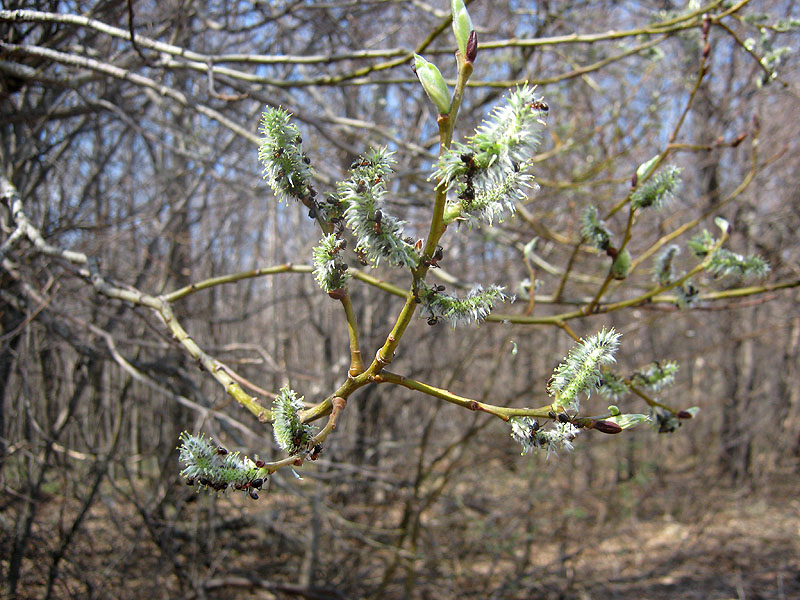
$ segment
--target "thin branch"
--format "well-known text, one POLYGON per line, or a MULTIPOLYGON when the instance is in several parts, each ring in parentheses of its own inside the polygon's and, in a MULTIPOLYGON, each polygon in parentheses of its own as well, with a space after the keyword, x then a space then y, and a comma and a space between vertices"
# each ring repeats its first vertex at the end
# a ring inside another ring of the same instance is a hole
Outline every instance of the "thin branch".
POLYGON ((364 367, 358 337, 358 331, 356 318, 349 293, 345 292, 340 300, 344 309, 346 318, 351 356, 351 361, 349 371, 349 375, 355 377, 364 371, 364 367))
POLYGON ((126 69, 90 58, 62 52, 38 46, 19 44, 10 44, 0 40, 0 51, 14 56, 32 56, 79 68, 83 68, 119 79, 129 81, 134 84, 154 91, 163 96, 167 97, 185 107, 196 111, 218 122, 238 135, 255 144, 260 144, 260 138, 250 131, 245 129, 216 110, 195 101, 190 101, 183 93, 172 88, 158 83, 152 79, 126 69))
POLYGON ((473 411, 484 412, 492 415, 504 421, 508 421, 511 417, 520 416, 525 416, 541 418, 548 418, 548 414, 552 409, 550 404, 536 408, 515 408, 499 406, 478 401, 474 399, 461 396, 440 388, 435 387, 413 379, 384 370, 372 378, 376 383, 391 383, 415 390, 473 411))
POLYGON ((107 297, 150 308, 160 317, 173 336, 190 356, 197 361, 199 367, 209 372, 228 393, 262 422, 270 420, 271 412, 262 406, 255 397, 249 396, 221 364, 201 349, 197 343, 189 336, 175 316, 170 303, 162 297, 153 296, 132 288, 126 289, 114 285, 101 276, 95 260, 90 259, 85 254, 58 248, 47 243, 37 228, 32 225, 24 210, 22 201, 16 189, 6 177, 0 175, 0 197, 11 205, 17 228, 24 228, 27 237, 39 251, 48 256, 60 258, 74 264, 87 266, 89 268, 79 272, 85 279, 89 279, 97 292, 107 297))

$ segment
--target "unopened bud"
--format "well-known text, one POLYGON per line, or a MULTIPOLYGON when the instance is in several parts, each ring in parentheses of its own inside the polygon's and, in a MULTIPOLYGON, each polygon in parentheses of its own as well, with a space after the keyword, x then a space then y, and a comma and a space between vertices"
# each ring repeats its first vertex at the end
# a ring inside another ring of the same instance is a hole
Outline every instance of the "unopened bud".
POLYGON ((716 216, 714 220, 715 225, 723 232, 729 235, 732 233, 732 227, 729 221, 720 216, 716 216))
POLYGON ((472 22, 463 0, 451 0, 452 21, 452 25, 458 48, 462 55, 466 58, 468 62, 473 62, 467 58, 468 54, 467 47, 469 38, 474 29, 472 22))
POLYGON ((704 39, 707 37, 710 30, 711 22, 711 17, 708 13, 704 14, 702 29, 702 34, 704 39))
POLYGON ((743 132, 737 136, 731 144, 731 147, 737 147, 747 136, 747 134, 743 132))
POLYGON ((335 290, 328 292, 329 297, 334 298, 332 299, 340 300, 344 299, 346 296, 346 291, 343 287, 335 290))
POLYGON ((414 57, 414 65, 416 74, 422 84, 427 95, 436 106, 440 114, 444 115, 449 114, 450 108, 450 92, 438 68, 420 56, 415 54, 414 57))
POLYGON ((611 276, 616 280, 623 280, 627 277, 631 264, 631 256, 627 249, 624 249, 620 252, 619 252, 611 267, 611 276))
POLYGON ((631 179, 631 187, 634 188, 637 186, 638 182, 638 172, 634 172, 634 173, 631 179))
POLYGON ((616 423, 609 421, 601 420, 594 422, 594 429, 601 432, 607 434, 617 434, 623 431, 622 427, 616 423))
POLYGON ((658 162, 660 155, 657 155, 652 158, 638 166, 636 173, 638 183, 638 178, 643 178, 649 175, 653 170, 658 162))
POLYGON ((702 55, 702 59, 707 59, 710 53, 711 45, 710 47, 710 42, 706 42, 703 48, 702 55))
POLYGON ((477 38, 477 34, 475 30, 472 30, 469 35, 466 46, 465 58, 467 62, 472 63, 474 62, 477 55, 478 45, 477 38))
POLYGON ((693 418, 693 416, 690 412, 685 410, 682 410, 678 412, 676 416, 680 419, 689 419, 693 418))

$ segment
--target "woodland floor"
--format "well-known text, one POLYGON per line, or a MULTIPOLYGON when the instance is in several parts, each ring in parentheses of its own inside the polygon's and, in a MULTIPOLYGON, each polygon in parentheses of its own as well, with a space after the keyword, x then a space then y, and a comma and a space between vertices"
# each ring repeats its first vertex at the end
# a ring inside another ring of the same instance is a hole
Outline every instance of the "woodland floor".
MULTIPOLYGON (((589 533, 593 541, 575 545, 569 543, 566 560, 556 560, 549 565, 551 577, 545 577, 539 585, 527 587, 539 591, 528 598, 628 600, 728 600, 800 600, 800 501, 796 474, 786 478, 748 487, 734 488, 694 481, 682 487, 678 482, 668 495, 680 506, 677 516, 666 515, 627 519, 620 523, 608 522, 600 530, 589 533)), ((653 501, 668 504, 671 498, 663 497, 653 501)))
MULTIPOLYGON (((469 554, 469 567, 460 574, 447 563, 438 582, 426 574, 418 579, 414 597, 422 599, 575 600, 728 600, 800 600, 800 499, 796 473, 747 487, 725 487, 716 481, 688 476, 672 480, 636 498, 638 509, 624 516, 605 515, 599 523, 570 526, 562 537, 551 535, 536 544, 533 557, 519 573, 512 564, 505 565, 469 554), (474 577, 485 568, 486 575, 478 585, 474 577)), ((89 536, 74 547, 75 552, 63 565, 54 598, 133 598, 157 599, 198 597, 185 582, 178 585, 171 562, 192 561, 186 550, 194 546, 188 540, 178 545, 184 549, 169 559, 157 550, 148 534, 135 525, 135 515, 103 514, 103 503, 87 522, 89 536), (119 536, 120 526, 129 519, 131 533, 119 536), (116 527, 109 527, 109 519, 114 519, 116 527)), ((327 586, 324 573, 318 580, 322 587, 313 595, 297 595, 290 585, 276 585, 263 579, 254 584, 254 572, 278 574, 294 552, 290 540, 277 546, 250 524, 236 531, 232 521, 229 529, 219 530, 222 562, 199 573, 207 583, 203 595, 209 600, 251 598, 349 598, 358 599, 368 594, 352 593, 353 572, 349 574, 350 594, 342 591, 340 570, 327 586), (237 569, 224 569, 224 561, 236 561, 237 569)), ((41 598, 49 551, 35 544, 36 559, 23 567, 24 581, 19 598, 41 598)), ((384 565, 380 549, 360 548, 362 564, 384 565)), ((245 512, 259 509, 264 520, 264 504, 235 501, 245 512)), ((402 582, 383 598, 402 598, 402 582)), ((0 567, 7 569, 7 555, 2 551, 0 567)), ((587 502, 608 502, 593 495, 587 502)), ((273 581, 293 576, 289 571, 273 581)), ((56 510, 51 527, 58 527, 56 510)), ((345 516, 353 522, 358 513, 345 516)))

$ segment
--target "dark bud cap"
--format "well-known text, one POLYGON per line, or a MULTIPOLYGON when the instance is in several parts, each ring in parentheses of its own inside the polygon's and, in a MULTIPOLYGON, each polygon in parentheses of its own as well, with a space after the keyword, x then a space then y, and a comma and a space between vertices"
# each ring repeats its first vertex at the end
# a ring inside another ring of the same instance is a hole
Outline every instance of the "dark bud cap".
POLYGON ((691 419, 694 417, 693 416, 690 412, 685 410, 681 410, 676 415, 678 419, 691 419))
POLYGON ((710 43, 711 42, 706 42, 703 48, 702 55, 703 59, 707 59, 710 53, 711 48, 710 43))
POLYGON ((740 133, 734 140, 731 144, 731 147, 736 147, 747 137, 747 133, 740 133))
POLYGON ((468 63, 473 63, 477 55, 478 45, 477 38, 477 34, 475 30, 471 30, 469 35, 466 46, 465 53, 465 58, 468 63))
POLYGON ((606 249, 606 254, 613 259, 614 259, 618 256, 618 252, 619 252, 617 248, 612 246, 608 246, 606 249))
POLYGON ((617 434, 622 432, 623 430, 621 426, 611 421, 600 420, 595 422, 593 428, 602 433, 609 434, 617 434))
POLYGON ((339 288, 339 289, 328 292, 328 295, 332 298, 336 300, 341 300, 345 298, 346 294, 346 290, 343 288, 339 288))
POLYGON ((262 468, 265 466, 265 462, 264 461, 259 459, 259 460, 254 461, 257 468, 262 468))
POLYGON ((631 179, 631 187, 634 188, 638 185, 638 172, 634 172, 634 173, 631 179))
POLYGON ((704 16, 702 27, 702 33, 704 38, 707 37, 708 33, 709 33, 711 24, 711 17, 707 12, 704 16))

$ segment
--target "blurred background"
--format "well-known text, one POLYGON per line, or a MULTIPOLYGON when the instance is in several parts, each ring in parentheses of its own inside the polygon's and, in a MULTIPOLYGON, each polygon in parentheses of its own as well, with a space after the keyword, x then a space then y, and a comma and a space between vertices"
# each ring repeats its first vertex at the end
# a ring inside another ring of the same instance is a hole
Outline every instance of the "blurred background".
MULTIPOLYGON (((15 223, 3 205, 0 289, 0 576, 5 598, 544 598, 800 598, 800 360, 800 202, 797 2, 729 2, 475 1, 467 4, 481 45, 456 132, 468 136, 509 87, 530 81, 549 105, 548 124, 533 171, 540 186, 512 217, 492 228, 448 230, 440 269, 431 274, 453 290, 496 282, 519 296, 496 312, 544 317, 574 310, 595 294, 608 270, 608 258, 580 244, 580 213, 591 202, 605 215, 627 195, 636 166, 669 147, 668 162, 683 168, 683 189, 665 210, 640 214, 629 247, 638 267, 603 297, 608 303, 633 298, 652 288, 650 247, 675 231, 680 271, 697 264, 684 243, 722 215, 732 224, 731 251, 764 256, 773 268, 766 280, 696 279, 697 300, 685 310, 666 300, 569 321, 579 337, 612 326, 623 333, 618 370, 628 374, 654 360, 678 362, 677 382, 657 397, 675 408, 701 407, 698 416, 668 435, 645 426, 618 436, 582 433, 570 454, 522 456, 505 423, 404 389, 375 385, 356 392, 318 462, 277 473, 257 502, 242 494, 198 494, 180 480, 176 448, 180 431, 204 432, 233 450, 277 459, 271 429, 242 409, 182 351, 150 310, 101 297, 73 264, 9 239, 15 223), (713 15, 705 64, 702 12, 713 15)), ((40 1, 0 2, 0 151, 3 173, 18 189, 26 213, 50 245, 87 254, 105 278, 155 296, 210 277, 286 263, 308 264, 320 232, 301 205, 279 205, 263 181, 257 157, 259 115, 269 105, 292 111, 323 192, 333 190, 355 157, 371 146, 389 146, 398 160, 387 209, 406 220, 409 235, 425 237, 432 199, 428 178, 438 154, 436 116, 410 68, 410 52, 420 52, 452 80, 456 72, 448 2, 421 1, 40 1)), ((322 400, 343 381, 350 361, 341 307, 321 292, 309 273, 290 273, 213 287, 174 303, 176 316, 201 347, 245 379, 244 386, 265 403, 287 382, 310 403, 322 400)), ((492 322, 457 330, 415 319, 391 368, 399 373, 471 398, 508 406, 546 405, 546 381, 574 342, 560 327, 492 322)), ((367 359, 389 333, 403 300, 355 281, 350 286, 367 359)), ((371 273, 406 289, 410 277, 399 270, 379 269, 371 273)), ((625 231, 627 213, 622 210, 607 221, 618 237, 625 231)), ((594 394, 583 410, 602 413, 609 401, 594 394)), ((636 397, 619 402, 624 411, 648 412, 636 397)))

